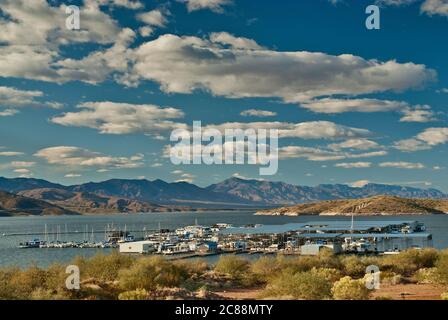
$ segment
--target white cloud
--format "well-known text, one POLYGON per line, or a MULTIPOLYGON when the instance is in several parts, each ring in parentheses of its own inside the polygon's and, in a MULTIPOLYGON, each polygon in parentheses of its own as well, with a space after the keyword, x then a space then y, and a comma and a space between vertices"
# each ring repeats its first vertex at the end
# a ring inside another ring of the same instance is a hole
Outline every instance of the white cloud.
POLYGON ((350 186, 353 187, 357 188, 361 188, 369 184, 371 182, 368 180, 361 180, 357 181, 350 183, 350 186))
POLYGON ((24 168, 19 168, 21 169, 14 169, 13 171, 16 173, 24 174, 28 174, 32 172, 28 169, 24 168))
MULTIPOLYGON (((0 43, 4 44, 0 48, 0 74, 4 77, 18 77, 22 78, 56 82, 60 83, 72 80, 83 80, 76 78, 72 79, 64 76, 58 65, 60 58, 60 46, 68 44, 84 43, 113 44, 121 32, 117 22, 108 15, 100 10, 100 3, 96 0, 85 0, 84 5, 80 7, 82 14, 82 29, 76 32, 66 29, 65 22, 67 17, 65 3, 58 6, 52 6, 45 0, 35 0, 31 1, 21 0, 1 0, 1 7, 3 14, 0 18, 0 43)), ((112 1, 116 4, 124 1, 112 1)))
POLYGON ((437 15, 448 16, 448 2, 445 0, 425 0, 421 7, 421 11, 431 16, 433 15, 437 15))
POLYGON ((2 111, 0 111, 0 116, 11 116, 18 113, 17 108, 28 107, 40 107, 59 108, 62 106, 60 103, 39 101, 39 99, 44 97, 44 93, 40 91, 21 90, 14 88, 10 87, 0 86, 0 108, 6 108, 2 111))
POLYGON ((13 167, 33 167, 35 164, 35 162, 25 161, 12 161, 10 165, 13 167))
POLYGON ((133 76, 158 82, 166 93, 190 93, 197 89, 205 89, 216 95, 234 98, 251 97, 277 97, 286 102, 305 102, 320 96, 340 94, 355 95, 393 90, 398 91, 421 86, 436 77, 436 73, 422 65, 411 63, 399 63, 393 60, 384 62, 376 60, 368 60, 349 54, 336 56, 315 52, 282 52, 265 49, 257 50, 228 48, 209 40, 191 36, 180 37, 172 34, 167 34, 146 43, 134 50, 135 64, 132 71, 133 76))
POLYGON ((348 169, 355 168, 370 168, 371 166, 371 162, 354 162, 352 163, 339 163, 334 165, 335 167, 348 169))
POLYGON ((179 128, 186 128, 186 125, 181 124, 168 120, 171 119, 182 118, 184 115, 181 110, 169 107, 163 108, 153 105, 140 105, 110 102, 86 102, 79 106, 80 111, 73 112, 69 112, 51 119, 51 122, 66 126, 85 127, 96 129, 101 133, 106 134, 122 134, 139 133, 155 134, 179 128))
POLYGON ((279 148, 279 158, 284 159, 289 159, 302 158, 306 159, 310 161, 335 161, 347 159, 351 159, 366 158, 382 156, 387 155, 387 151, 383 151, 364 153, 355 153, 335 151, 317 147, 290 146, 279 148))
POLYGON ((42 149, 35 153, 34 156, 44 159, 50 164, 62 165, 72 167, 95 167, 118 168, 135 168, 143 166, 143 154, 138 154, 131 157, 116 157, 104 155, 100 153, 77 147, 69 146, 57 146, 42 149))
POLYGON ((186 3, 188 11, 190 12, 200 10, 207 9, 217 13, 221 13, 224 12, 224 6, 229 5, 233 3, 231 0, 179 0, 177 1, 186 3))
POLYGON ((379 164, 380 167, 394 168, 407 169, 422 169, 426 167, 424 165, 420 163, 400 162, 384 162, 379 164))
POLYGON ((416 136, 416 138, 426 143, 431 146, 434 146, 440 144, 444 144, 448 142, 448 128, 440 128, 442 127, 436 128, 428 128, 416 136))
POLYGON ((9 151, 0 151, 0 156, 12 157, 13 156, 19 156, 24 154, 23 152, 9 151))
POLYGON ((417 106, 413 108, 409 108, 404 110, 403 111, 404 116, 400 119, 400 122, 418 122, 422 123, 434 121, 437 121, 435 114, 430 108, 430 107, 426 105, 424 106, 417 106))
POLYGON ((444 127, 434 127, 426 129, 412 138, 402 140, 395 142, 394 147, 399 150, 406 152, 411 152, 415 151, 428 150, 435 146, 440 144, 444 144, 448 142, 448 128, 444 127))
POLYGON ((162 28, 166 27, 168 21, 166 16, 170 14, 169 11, 160 9, 156 9, 151 11, 143 13, 139 13, 137 16, 137 19, 145 23, 149 26, 153 26, 162 28))
POLYGON ((377 143, 371 140, 361 138, 359 139, 351 139, 338 143, 328 145, 329 148, 336 151, 344 149, 361 150, 378 149, 382 147, 377 143))
POLYGON ((260 117, 272 117, 277 115, 277 113, 271 111, 252 109, 247 109, 249 110, 245 110, 240 113, 241 116, 245 116, 260 117))
POLYGON ((252 122, 248 123, 232 122, 215 125, 209 125, 205 128, 217 129, 224 133, 225 129, 240 129, 244 130, 249 129, 277 129, 280 138, 291 138, 314 139, 347 139, 367 136, 371 134, 371 132, 365 129, 349 127, 326 121, 312 121, 308 122, 297 123, 275 122, 252 122))
POLYGON ((75 178, 83 176, 80 174, 74 173, 70 173, 63 176, 66 178, 75 178))
POLYGON ((15 109, 4 109, 6 110, 0 111, 0 117, 4 117, 16 115, 16 114, 20 112, 19 111, 15 109))
POLYGON ((394 143, 394 148, 401 151, 406 152, 411 152, 418 151, 427 150, 431 149, 431 146, 430 146, 426 143, 420 140, 413 138, 409 139, 406 139, 398 141, 394 143))
POLYGON ((227 32, 218 32, 216 33, 210 33, 210 41, 213 43, 228 45, 232 48, 235 49, 260 50, 264 49, 253 40, 246 38, 240 37, 236 37, 231 34, 227 32))
POLYGON ((330 114, 332 113, 355 112, 374 112, 397 111, 409 106, 406 102, 374 99, 345 99, 323 98, 325 99, 313 100, 300 104, 305 108, 317 113, 326 113, 330 114))
POLYGON ((117 37, 116 41, 113 46, 103 51, 95 51, 87 56, 79 60, 73 59, 64 59, 53 64, 58 67, 56 81, 63 82, 77 80, 89 83, 96 84, 106 80, 111 74, 115 74, 115 81, 128 85, 132 85, 132 79, 127 73, 129 69, 129 60, 132 53, 128 47, 135 40, 135 32, 128 28, 121 30, 117 37))
POLYGON ((375 2, 379 5, 392 6, 403 6, 411 4, 416 2, 420 0, 378 0, 375 2))
POLYGON ((144 27, 139 28, 139 32, 142 37, 148 37, 152 35, 154 31, 154 29, 148 26, 144 26, 144 27))
POLYGON ((101 5, 105 5, 110 6, 121 7, 134 10, 143 8, 144 6, 142 2, 135 0, 136 1, 130 0, 95 0, 101 5))

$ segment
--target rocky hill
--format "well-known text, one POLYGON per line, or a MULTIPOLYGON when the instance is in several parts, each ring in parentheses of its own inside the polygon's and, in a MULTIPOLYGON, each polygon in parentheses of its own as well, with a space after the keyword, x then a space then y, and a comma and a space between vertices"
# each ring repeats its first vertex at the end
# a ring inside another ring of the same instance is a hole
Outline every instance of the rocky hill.
POLYGON ((324 200, 364 198, 379 195, 387 195, 408 198, 420 198, 439 199, 448 198, 448 195, 436 189, 423 189, 391 185, 377 184, 370 183, 362 187, 352 187, 347 185, 337 184, 333 184, 319 185, 315 187, 301 186, 284 183, 259 180, 249 180, 237 178, 231 178, 220 183, 209 186, 207 189, 211 191, 230 194, 246 200, 271 205, 291 205, 299 203, 303 203, 314 202, 324 200))
POLYGON ((0 216, 9 216, 32 215, 72 215, 77 213, 72 211, 50 203, 40 200, 26 197, 9 193, 8 192, 0 191, 0 216))
POLYGON ((287 216, 310 215, 403 215, 445 214, 448 213, 448 200, 434 199, 412 199, 389 196, 377 196, 368 198, 356 199, 332 200, 297 205, 289 207, 284 207, 268 210, 257 211, 257 215, 283 215, 287 216))
POLYGON ((26 197, 45 201, 64 208, 74 212, 90 214, 99 213, 134 213, 165 212, 180 211, 184 208, 178 207, 168 207, 146 202, 116 197, 100 196, 92 193, 84 192, 73 192, 59 189, 43 188, 41 189, 36 189, 18 192, 19 194, 26 197))

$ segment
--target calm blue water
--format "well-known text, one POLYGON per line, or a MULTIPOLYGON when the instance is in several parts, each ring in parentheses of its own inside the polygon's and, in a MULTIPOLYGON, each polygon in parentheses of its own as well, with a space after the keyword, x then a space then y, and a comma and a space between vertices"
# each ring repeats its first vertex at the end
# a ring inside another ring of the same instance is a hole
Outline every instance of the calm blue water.
MULTIPOLYGON (((100 252, 107 253, 111 250, 99 249, 18 249, 17 245, 21 242, 31 240, 35 236, 1 236, 5 234, 13 233, 44 232, 45 223, 49 232, 57 230, 58 226, 62 232, 66 230, 76 231, 80 233, 67 236, 61 235, 60 240, 82 240, 86 236, 84 231, 87 224, 89 231, 89 239, 91 229, 102 231, 108 223, 123 228, 126 224, 127 230, 154 230, 158 229, 159 225, 163 228, 173 229, 178 227, 195 224, 195 219, 201 225, 211 225, 215 223, 230 223, 236 225, 255 224, 283 224, 293 222, 303 222, 321 220, 346 220, 350 223, 348 217, 330 217, 308 216, 293 217, 265 216, 254 216, 252 212, 228 212, 174 213, 119 215, 71 216, 47 217, 0 217, 0 266, 18 266, 23 267, 35 263, 40 266, 46 266, 54 262, 68 262, 77 256, 92 256, 100 252)), ((433 215, 429 216, 372 217, 360 217, 355 219, 355 223, 359 220, 417 220, 423 222, 432 234, 434 247, 441 249, 448 248, 448 215, 433 215)), ((94 235, 96 241, 104 240, 104 234, 98 233, 94 235)), ((138 237, 138 233, 133 233, 138 237)), ((42 240, 44 236, 39 236, 42 240)), ((217 258, 209 258, 213 260, 217 258)))

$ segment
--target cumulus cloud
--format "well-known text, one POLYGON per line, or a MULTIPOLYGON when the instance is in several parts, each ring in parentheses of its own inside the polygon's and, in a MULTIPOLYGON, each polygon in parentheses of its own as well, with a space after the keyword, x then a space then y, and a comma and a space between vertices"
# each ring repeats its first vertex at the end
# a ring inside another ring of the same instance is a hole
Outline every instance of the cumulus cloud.
POLYGON ((224 11, 224 6, 229 5, 233 3, 232 0, 179 0, 177 1, 185 3, 189 12, 190 12, 207 9, 217 13, 223 13, 224 11))
POLYGON ((434 127, 426 129, 412 138, 408 139, 401 140, 394 143, 394 147, 399 150, 406 152, 411 152, 415 151, 428 150, 440 144, 444 144, 448 142, 448 128, 440 127, 434 127))
POLYGON ((430 146, 426 143, 420 140, 413 138, 409 139, 405 139, 395 142, 394 145, 393 145, 395 149, 405 152, 410 152, 426 150, 431 149, 431 146, 430 146))
POLYGON ((448 16, 448 2, 445 0, 425 0, 421 7, 421 11, 431 16, 433 15, 437 15, 448 16))
POLYGON ((286 102, 305 102, 320 96, 340 94, 354 95, 392 90, 398 91, 421 86, 426 82, 435 79, 436 73, 422 65, 411 63, 399 63, 393 60, 384 62, 368 60, 349 54, 335 56, 317 52, 282 52, 264 49, 259 50, 228 48, 210 40, 194 37, 181 37, 170 34, 166 34, 137 48, 134 52, 135 61, 133 75, 160 83, 162 91, 174 93, 190 93, 197 89, 205 89, 216 95, 234 98, 251 97, 277 97, 286 102))
POLYGON ((408 108, 404 110, 403 111, 403 116, 400 120, 400 122, 418 122, 423 123, 428 122, 437 121, 437 118, 435 117, 435 113, 431 110, 429 106, 425 105, 423 106, 417 106, 414 108, 408 108))
POLYGON ((143 166, 143 159, 144 157, 141 153, 130 157, 117 157, 105 155, 82 148, 70 146, 57 146, 42 149, 35 153, 34 156, 44 159, 50 164, 60 165, 74 167, 96 167, 119 168, 135 168, 143 166))
POLYGON ((0 156, 8 157, 19 156, 24 154, 23 152, 11 151, 0 151, 0 156))
POLYGON ((351 139, 344 141, 340 143, 336 143, 328 145, 329 148, 336 151, 344 149, 361 150, 378 149, 383 147, 374 141, 368 139, 362 138, 358 139, 351 139))
POLYGON ((428 128, 416 136, 416 138, 426 143, 431 146, 439 145, 440 144, 444 144, 448 142, 448 128, 436 127, 432 128, 428 128))
POLYGON ((56 109, 62 107, 61 103, 40 101, 38 100, 44 97, 44 93, 40 91, 20 90, 15 88, 9 87, 0 86, 0 108, 6 108, 0 112, 0 116, 11 116, 19 112, 16 108, 29 107, 47 107, 56 109))
POLYGON ((68 173, 70 174, 65 174, 64 177, 67 178, 75 178, 83 176, 81 174, 73 173, 68 173))
POLYGON ((360 188, 361 188, 369 184, 371 182, 368 180, 358 180, 360 181, 356 181, 349 184, 351 187, 360 188))
POLYGON ((140 105, 123 103, 107 102, 87 102, 78 106, 79 111, 65 113, 59 116, 54 117, 50 120, 58 125, 93 128, 104 134, 126 134, 135 133, 156 134, 179 128, 186 128, 186 125, 171 121, 170 119, 182 118, 184 114, 181 110, 169 107, 164 108, 154 105, 140 105))
POLYGON ((248 123, 232 122, 215 125, 206 126, 206 128, 215 129, 219 130, 223 132, 227 129, 240 129, 244 130, 249 129, 277 129, 280 138, 291 138, 314 139, 345 139, 369 136, 372 133, 368 130, 359 128, 355 128, 341 125, 328 121, 312 121, 308 122, 297 123, 275 122, 252 122, 248 123))
POLYGON ((245 116, 260 117, 272 117, 277 115, 277 113, 271 111, 252 109, 248 109, 250 110, 245 110, 240 113, 241 116, 245 116))
MULTIPOLYGON (((73 80, 82 80, 84 79, 65 77, 60 71, 60 65, 57 64, 61 57, 60 47, 67 44, 86 43, 95 43, 105 45, 114 43, 120 33, 120 29, 116 21, 107 14, 101 11, 100 6, 107 1, 85 0, 84 5, 80 7, 82 14, 82 29, 74 32, 66 28, 65 21, 67 17, 65 3, 58 6, 53 6, 45 0, 35 0, 31 1, 21 0, 1 0, 0 3, 3 14, 0 18, 0 67, 0 74, 4 77, 13 77, 56 82, 63 82, 73 80)), ((106 2, 126 4, 123 0, 106 2)))
POLYGON ((383 162, 378 165, 381 167, 393 168, 408 169, 422 169, 426 167, 424 165, 420 163, 400 162, 383 162))
POLYGON ((168 23, 167 16, 171 13, 167 10, 161 9, 155 9, 153 10, 148 12, 140 13, 137 15, 137 19, 145 23, 149 26, 153 26, 162 28, 166 27, 167 21, 168 23))
POLYGON ((323 147, 315 147, 293 146, 287 146, 279 149, 279 157, 282 159, 289 159, 302 158, 306 159, 310 161, 335 161, 347 159, 367 158, 387 155, 387 151, 382 151, 362 153, 356 153, 335 151, 327 149, 323 147))
POLYGON ((121 7, 134 10, 143 8, 144 6, 142 2, 135 0, 95 0, 101 5, 116 7, 121 7))
POLYGON ((211 33, 210 38, 211 42, 225 45, 229 45, 232 49, 237 49, 260 50, 264 48, 254 41, 254 40, 242 37, 236 37, 231 34, 227 32, 218 32, 216 33, 211 33))
POLYGON ((374 99, 346 99, 324 98, 325 99, 313 100, 300 104, 305 108, 317 113, 326 113, 330 114, 332 113, 355 112, 376 112, 397 111, 409 106, 406 102, 374 99))
POLYGON ((367 168, 371 167, 371 162, 353 162, 351 163, 341 163, 335 164, 335 167, 348 169, 355 168, 367 168))

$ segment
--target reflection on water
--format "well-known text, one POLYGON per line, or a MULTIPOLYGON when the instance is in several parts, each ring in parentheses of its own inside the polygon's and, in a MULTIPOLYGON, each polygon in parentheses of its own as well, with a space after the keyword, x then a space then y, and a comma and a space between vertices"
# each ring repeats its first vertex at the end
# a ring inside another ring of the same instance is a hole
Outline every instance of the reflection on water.
MULTIPOLYGON (((0 222, 0 266, 25 266, 35 263, 40 266, 45 266, 54 262, 68 262, 76 256, 92 256, 98 253, 109 253, 112 249, 79 249, 75 248, 57 249, 17 249, 18 242, 30 240, 37 236, 1 236, 5 234, 18 233, 43 233, 46 225, 48 232, 64 231, 79 232, 68 235, 59 235, 61 241, 68 240, 81 241, 87 237, 92 238, 91 230, 98 231, 104 230, 107 225, 113 225, 122 228, 126 226, 127 230, 133 230, 136 236, 142 235, 144 230, 156 230, 160 227, 171 229, 194 224, 197 219, 198 224, 209 225, 222 222, 236 225, 255 224, 283 224, 293 222, 305 222, 315 220, 346 220, 349 225, 349 217, 330 217, 308 216, 293 217, 265 216, 254 216, 252 212, 239 211, 225 212, 163 213, 151 214, 78 216, 40 217, 1 217, 0 222), (85 231, 87 226, 88 236, 85 231)), ((448 248, 448 215, 432 215, 430 216, 369 217, 359 217, 355 219, 355 225, 357 220, 417 220, 422 222, 426 225, 428 232, 432 233, 434 246, 439 249, 448 248)), ((101 231, 93 234, 94 239, 100 241, 105 237, 101 231)), ((213 263, 218 257, 214 256, 206 258, 213 263)))

